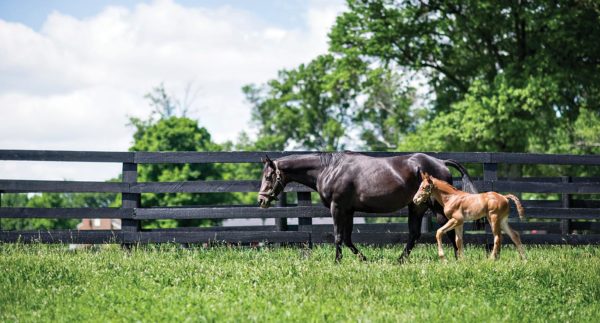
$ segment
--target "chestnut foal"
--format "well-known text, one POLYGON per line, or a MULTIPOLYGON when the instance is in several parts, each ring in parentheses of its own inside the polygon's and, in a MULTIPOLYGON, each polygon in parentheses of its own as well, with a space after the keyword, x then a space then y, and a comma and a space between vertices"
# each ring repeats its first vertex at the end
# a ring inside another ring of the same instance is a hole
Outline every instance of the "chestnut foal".
POLYGON ((442 247, 442 235, 448 231, 455 229, 459 258, 463 256, 463 244, 462 240, 464 220, 477 220, 487 215, 494 237, 494 244, 490 259, 498 259, 502 237, 501 229, 508 234, 516 246, 521 259, 525 259, 523 247, 518 233, 510 228, 508 223, 509 207, 508 199, 513 200, 516 205, 520 218, 524 219, 524 210, 518 198, 512 194, 504 195, 494 192, 471 194, 461 191, 444 181, 435 178, 426 173, 421 172, 422 181, 418 190, 413 199, 414 204, 420 204, 432 197, 443 206, 445 216, 450 220, 435 233, 438 246, 438 255, 443 261, 444 255, 442 247))

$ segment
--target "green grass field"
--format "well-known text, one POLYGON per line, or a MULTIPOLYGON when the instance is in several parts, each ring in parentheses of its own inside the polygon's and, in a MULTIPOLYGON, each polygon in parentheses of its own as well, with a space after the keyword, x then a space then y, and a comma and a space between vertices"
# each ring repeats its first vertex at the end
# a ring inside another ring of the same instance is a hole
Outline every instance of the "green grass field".
POLYGON ((408 263, 400 266, 396 261, 402 246, 390 248, 361 247, 369 261, 361 263, 345 248, 343 263, 337 265, 333 263, 334 251, 332 246, 323 246, 312 249, 271 247, 258 249, 234 247, 195 248, 186 250, 170 245, 139 247, 127 252, 114 245, 95 250, 70 252, 64 246, 0 244, 0 321, 98 321, 298 321, 515 321, 600 322, 600 247, 527 247, 528 262, 521 262, 512 246, 503 248, 501 259, 495 263, 484 258, 484 249, 466 246, 466 260, 439 263, 433 246, 418 245, 408 263))

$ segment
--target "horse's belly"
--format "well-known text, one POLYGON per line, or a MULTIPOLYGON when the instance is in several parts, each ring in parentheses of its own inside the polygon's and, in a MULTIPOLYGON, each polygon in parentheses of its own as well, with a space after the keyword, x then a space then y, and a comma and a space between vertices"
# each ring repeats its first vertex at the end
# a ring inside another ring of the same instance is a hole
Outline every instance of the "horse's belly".
POLYGON ((393 192, 393 193, 377 195, 360 195, 355 207, 356 211, 367 212, 382 213, 391 212, 395 211, 401 208, 406 206, 410 201, 411 197, 407 197, 400 192, 393 192))

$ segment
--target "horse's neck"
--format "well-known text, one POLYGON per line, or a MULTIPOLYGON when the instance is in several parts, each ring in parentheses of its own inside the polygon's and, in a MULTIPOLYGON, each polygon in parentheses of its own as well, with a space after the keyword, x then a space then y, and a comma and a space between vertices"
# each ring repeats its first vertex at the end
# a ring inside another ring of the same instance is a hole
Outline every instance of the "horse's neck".
POLYGON ((277 161, 278 168, 279 168, 286 178, 286 182, 297 182, 316 190, 317 182, 317 178, 321 171, 322 166, 318 155, 294 155, 282 158, 277 161))
POLYGON ((435 179, 434 180, 434 197, 441 205, 445 205, 448 200, 453 196, 457 194, 460 191, 455 188, 449 184, 445 182, 435 179))

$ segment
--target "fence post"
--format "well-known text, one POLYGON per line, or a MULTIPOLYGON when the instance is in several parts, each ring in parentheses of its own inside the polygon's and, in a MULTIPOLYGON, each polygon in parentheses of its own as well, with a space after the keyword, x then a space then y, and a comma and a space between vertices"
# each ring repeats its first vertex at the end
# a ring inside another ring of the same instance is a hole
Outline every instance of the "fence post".
MULTIPOLYGON (((569 219, 562 219, 560 224, 561 232, 562 235, 570 234, 570 230, 571 220, 569 219)), ((570 194, 564 193, 562 195, 562 207, 565 208, 570 208, 571 202, 571 198, 570 194)), ((562 183, 570 183, 571 181, 571 177, 569 176, 562 176, 561 179, 562 183)))
MULTIPOLYGON (((298 231, 304 232, 308 232, 310 234, 309 243, 309 248, 312 248, 312 218, 308 217, 298 217, 298 231)), ((298 206, 312 206, 311 196, 311 192, 297 192, 297 196, 298 206)))
MULTIPOLYGON (((121 228, 123 236, 123 241, 130 242, 122 244, 126 247, 130 247, 135 233, 141 231, 141 224, 139 220, 129 219, 121 219, 121 228)), ((123 163, 122 172, 122 182, 132 184, 137 182, 137 163, 123 163)), ((140 207, 141 201, 141 194, 137 193, 122 193, 122 208, 136 208, 140 207)))
MULTIPOLYGON (((275 221, 277 231, 287 231, 287 218, 276 218, 275 221)), ((285 207, 287 204, 287 193, 283 192, 278 196, 279 200, 277 204, 278 207, 285 207)))
MULTIPOLYGON (((497 171, 498 167, 498 163, 483 163, 483 170, 484 190, 494 190, 494 182, 497 181, 498 177, 497 171)), ((479 222, 476 221, 476 229, 485 229, 485 235, 486 245, 485 246, 487 251, 491 251, 493 246, 493 236, 491 232, 491 227, 485 225, 485 220, 483 219, 479 222)))

